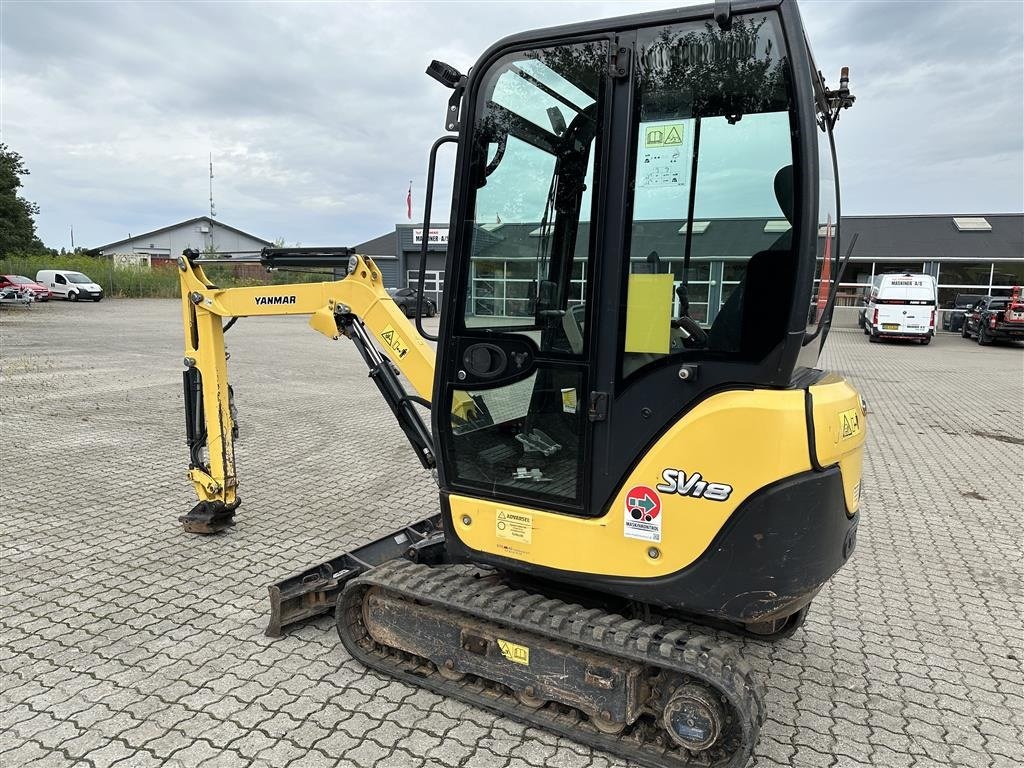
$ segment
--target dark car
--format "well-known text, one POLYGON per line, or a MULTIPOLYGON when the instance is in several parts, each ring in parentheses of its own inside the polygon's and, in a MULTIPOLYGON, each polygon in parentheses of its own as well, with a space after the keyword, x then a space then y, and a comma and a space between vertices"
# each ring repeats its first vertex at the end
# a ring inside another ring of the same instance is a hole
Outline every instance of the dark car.
POLYGON ((980 301, 985 298, 985 295, 975 294, 959 294, 955 296, 952 308, 943 312, 942 323, 942 329, 948 331, 955 332, 961 330, 964 322, 965 314, 975 306, 980 301))
POLYGON ((986 345, 998 340, 1024 341, 1024 305, 1005 297, 985 297, 971 308, 965 316, 961 332, 964 338, 976 338, 980 345, 986 345))
MULTIPOLYGON (((412 288, 402 288, 400 289, 393 289, 389 292, 395 302, 403 311, 407 317, 414 317, 416 313, 418 301, 418 292, 412 288)), ((422 307, 422 316, 429 317, 434 317, 437 312, 436 303, 428 297, 424 297, 422 307)))

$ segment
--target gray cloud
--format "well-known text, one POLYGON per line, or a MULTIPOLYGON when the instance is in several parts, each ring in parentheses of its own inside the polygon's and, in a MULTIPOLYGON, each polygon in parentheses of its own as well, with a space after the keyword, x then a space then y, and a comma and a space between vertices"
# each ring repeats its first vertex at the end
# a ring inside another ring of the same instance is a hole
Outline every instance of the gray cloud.
MULTIPOLYGON (((222 221, 269 238, 283 237, 290 242, 347 244, 375 236, 404 219, 406 185, 414 180, 414 218, 422 202, 427 149, 440 132, 447 92, 422 74, 431 58, 441 58, 465 71, 491 42, 515 31, 622 13, 623 3, 437 3, 317 4, 6 2, 0 7, 3 57, 2 128, 4 141, 23 154, 32 172, 26 194, 41 204, 40 234, 50 246, 68 245, 68 226, 74 223, 78 244, 95 245, 206 212, 208 152, 214 152, 216 202, 222 221)), ((846 213, 1020 210, 1024 207, 1024 98, 1024 6, 1016 2, 805 2, 801 7, 820 67, 833 82, 841 64, 851 65, 857 106, 843 116, 838 127, 846 213)), ((439 181, 435 218, 445 218, 450 182, 439 181)), ((636 2, 627 11, 669 7, 676 3, 636 2)))

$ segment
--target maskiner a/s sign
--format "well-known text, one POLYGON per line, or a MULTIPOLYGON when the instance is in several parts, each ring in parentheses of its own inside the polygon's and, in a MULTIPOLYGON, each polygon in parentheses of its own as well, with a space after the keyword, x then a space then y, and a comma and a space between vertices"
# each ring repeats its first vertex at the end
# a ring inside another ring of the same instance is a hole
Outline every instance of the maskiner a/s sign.
MULTIPOLYGON (((438 228, 426 230, 429 245, 448 245, 449 230, 447 228, 443 229, 438 228)), ((413 244, 423 244, 424 229, 420 228, 413 228, 413 244)))

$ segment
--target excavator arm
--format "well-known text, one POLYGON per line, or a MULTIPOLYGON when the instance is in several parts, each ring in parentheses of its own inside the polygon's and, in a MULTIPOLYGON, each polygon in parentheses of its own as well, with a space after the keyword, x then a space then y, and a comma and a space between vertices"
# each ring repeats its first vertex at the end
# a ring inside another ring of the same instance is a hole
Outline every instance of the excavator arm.
POLYGON ((355 344, 371 375, 425 468, 433 468, 435 459, 430 432, 415 405, 429 407, 432 393, 435 354, 385 290, 380 272, 372 260, 340 247, 336 249, 266 249, 256 258, 201 258, 199 252, 188 250, 178 259, 185 341, 184 399, 186 410, 186 432, 190 455, 189 475, 199 502, 180 521, 188 532, 212 533, 231 526, 240 502, 233 447, 237 434, 233 392, 228 380, 225 333, 238 318, 256 316, 308 315, 310 327, 332 339, 345 336, 355 344), (204 273, 203 263, 229 264, 255 260, 267 267, 349 267, 346 278, 329 282, 218 288, 204 273), (398 371, 406 377, 415 393, 409 394, 398 378, 398 371))

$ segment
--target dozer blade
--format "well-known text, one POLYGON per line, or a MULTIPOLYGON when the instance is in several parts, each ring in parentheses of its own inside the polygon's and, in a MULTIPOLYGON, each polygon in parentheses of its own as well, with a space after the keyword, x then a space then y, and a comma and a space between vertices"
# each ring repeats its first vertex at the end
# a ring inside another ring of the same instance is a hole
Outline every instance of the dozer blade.
POLYGON ((372 668, 411 684, 508 716, 653 768, 740 768, 748 763, 765 717, 763 685, 731 646, 709 638, 511 588, 498 573, 461 565, 428 566, 400 559, 386 562, 348 581, 337 603, 336 622, 341 640, 353 657, 372 668))
POLYGON ((438 565, 444 555, 444 542, 439 513, 391 533, 379 539, 333 558, 269 586, 270 618, 265 634, 269 637, 280 637, 284 626, 333 610, 338 595, 348 581, 389 560, 401 559, 438 565))

